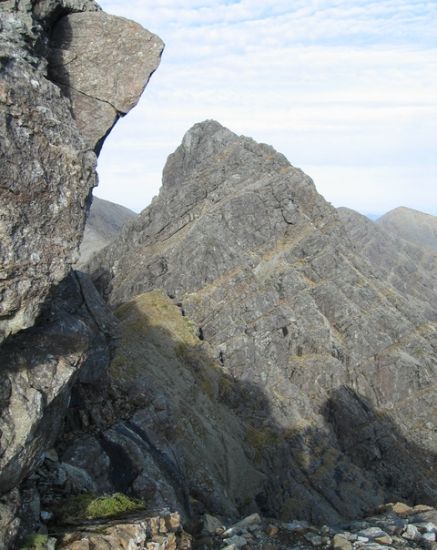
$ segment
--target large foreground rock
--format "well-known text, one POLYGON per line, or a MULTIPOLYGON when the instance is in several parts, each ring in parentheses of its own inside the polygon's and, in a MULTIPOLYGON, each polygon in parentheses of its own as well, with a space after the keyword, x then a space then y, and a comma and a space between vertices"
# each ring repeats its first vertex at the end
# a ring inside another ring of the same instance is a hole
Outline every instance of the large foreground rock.
MULTIPOLYGON (((250 383, 254 391, 246 391, 240 405, 249 426, 246 439, 255 451, 253 458, 267 479, 254 498, 255 505, 266 514, 287 518, 294 516, 320 521, 338 521, 340 517, 359 515, 385 499, 434 500, 437 495, 435 460, 436 437, 434 427, 437 330, 431 315, 424 315, 419 301, 411 300, 407 289, 403 295, 369 263, 351 241, 335 209, 318 194, 311 179, 270 147, 238 136, 211 120, 192 127, 165 166, 161 194, 113 244, 93 258, 90 267, 95 281, 113 304, 121 304, 139 293, 160 287, 182 307, 223 367, 223 371, 242 384, 250 383)), ((426 299, 436 305, 435 291, 430 289, 426 299)))
POLYGON ((73 13, 61 18, 54 26, 51 37, 50 76, 53 81, 60 85, 65 95, 71 99, 73 114, 77 125, 88 147, 99 150, 107 134, 120 116, 124 115, 136 105, 150 77, 159 64, 163 44, 161 40, 135 22, 101 12, 92 13, 73 13))
POLYGON ((77 378, 91 383, 104 373, 109 363, 114 320, 90 282, 83 275, 68 275, 77 257, 86 217, 92 199, 91 192, 97 182, 96 154, 117 118, 125 114, 136 102, 151 74, 158 66, 162 42, 137 25, 102 13, 98 5, 92 0, 72 0, 10 1, 0 2, 0 221, 0 343, 4 343, 0 351, 0 548, 9 547, 15 537, 19 523, 18 510, 22 503, 16 487, 38 464, 44 451, 56 439, 70 400, 70 390, 77 378), (78 87, 77 93, 97 92, 101 80, 102 94, 86 104, 92 111, 87 111, 64 81, 56 81, 55 75, 68 75, 68 83, 78 87), (113 102, 112 115, 94 124, 92 114, 101 101, 113 102), (73 63, 69 46, 75 48, 73 56, 80 55, 83 63, 73 63), (101 58, 87 55, 90 48, 101 58), (134 78, 125 78, 128 71, 135 72, 134 78), (93 126, 92 138, 86 128, 93 126))
POLYGON ((0 179, 0 342, 9 335, 32 326, 51 288, 62 280, 76 259, 86 217, 91 200, 91 190, 97 183, 95 153, 118 117, 126 113, 136 102, 151 74, 157 67, 162 46, 161 41, 134 23, 103 14, 94 2, 65 0, 61 2, 1 2, 0 69, 0 160, 2 167, 0 179), (111 117, 100 117, 101 102, 111 109, 111 117), (98 125, 93 119, 96 112, 100 113, 98 125), (60 73, 66 78, 60 82, 60 73))

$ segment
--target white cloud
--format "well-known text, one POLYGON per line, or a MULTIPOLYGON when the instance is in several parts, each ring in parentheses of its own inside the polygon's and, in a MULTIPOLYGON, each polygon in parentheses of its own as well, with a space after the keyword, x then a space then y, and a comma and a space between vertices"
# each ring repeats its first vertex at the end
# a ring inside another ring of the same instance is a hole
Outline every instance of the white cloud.
POLYGON ((271 144, 286 155, 292 163, 317 172, 321 192, 329 199, 365 211, 377 211, 381 203, 410 204, 420 194, 429 198, 422 201, 425 210, 437 213, 437 197, 432 191, 437 179, 437 3, 433 1, 409 0, 296 0, 291 4, 284 0, 242 0, 238 2, 203 0, 132 0, 128 3, 117 0, 101 0, 101 5, 107 11, 135 19, 162 37, 166 44, 161 66, 153 77, 138 107, 116 127, 104 146, 100 162, 101 185, 97 194, 138 209, 143 195, 142 207, 156 194, 160 174, 167 155, 177 147, 184 132, 194 123, 207 118, 215 118, 232 130, 271 144), (426 171, 426 177, 413 182, 412 174, 426 171), (379 183, 365 185, 364 177, 374 178, 379 183), (350 185, 350 181, 361 181, 360 191, 350 185))

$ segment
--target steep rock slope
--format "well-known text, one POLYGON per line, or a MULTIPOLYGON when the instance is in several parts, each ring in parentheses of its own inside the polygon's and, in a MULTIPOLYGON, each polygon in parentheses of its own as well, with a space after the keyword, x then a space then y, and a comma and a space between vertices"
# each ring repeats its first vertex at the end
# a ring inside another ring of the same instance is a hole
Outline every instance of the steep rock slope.
POLYGON ((375 223, 357 212, 346 208, 339 208, 338 213, 351 241, 360 254, 368 260, 374 271, 374 275, 390 283, 404 299, 408 300, 409 305, 412 310, 421 311, 422 315, 430 320, 437 320, 436 298, 437 280, 437 254, 431 249, 401 238, 397 234, 386 231, 381 224, 375 223))
POLYGON ((397 236, 420 246, 425 246, 437 252, 437 217, 412 209, 404 207, 399 207, 387 213, 376 221, 386 231, 393 236, 397 236))
POLYGON ((312 180, 272 148, 238 136, 211 120, 193 126, 165 166, 161 194, 112 244, 94 257, 89 267, 97 284, 113 304, 119 304, 142 292, 161 287, 199 327, 199 334, 208 342, 223 371, 242 383, 250 383, 267 398, 241 404, 253 428, 249 438, 257 449, 257 464, 267 479, 255 497, 255 504, 265 513, 282 517, 305 517, 317 521, 336 521, 343 516, 358 515, 385 499, 431 500, 436 497, 435 452, 436 438, 434 430, 437 333, 434 325, 387 281, 376 276, 372 267, 353 246, 335 210, 317 193, 312 180))
MULTIPOLYGON (((222 372, 219 361, 212 359, 208 344, 199 339, 196 328, 172 301, 159 290, 140 295, 115 310, 120 326, 120 338, 107 378, 102 377, 98 387, 90 386, 86 380, 75 386, 64 432, 56 445, 62 463, 83 472, 82 479, 92 479, 92 491, 98 494, 121 491, 143 499, 148 510, 168 508, 179 511, 188 522, 204 510, 228 517, 236 517, 253 509, 254 498, 265 479, 254 460, 255 451, 246 440, 250 425, 246 423, 240 404, 252 390, 250 383, 242 384, 222 372)), ((50 506, 56 510, 62 505, 62 494, 58 489, 58 497, 50 506)))
POLYGON ((83 238, 80 248, 80 255, 77 267, 79 268, 87 262, 92 254, 103 248, 118 235, 123 225, 136 216, 134 212, 127 208, 120 205, 94 196, 85 227, 83 238))
POLYGON ((134 23, 104 14, 93 0, 24 0, 19 2, 6 0, 0 3, 0 193, 0 344, 1 379, 0 384, 0 548, 7 548, 15 537, 19 523, 17 512, 21 499, 16 486, 37 466, 45 449, 53 444, 70 398, 70 389, 79 376, 93 382, 105 369, 109 361, 111 336, 115 325, 113 317, 85 275, 68 275, 76 259, 91 198, 91 189, 97 184, 96 154, 115 121, 134 105, 159 61, 163 45, 158 38, 134 23), (112 115, 93 127, 95 133, 88 132, 89 118, 76 94, 84 95, 90 111, 98 110, 100 103, 111 104, 112 115), (98 95, 99 80, 104 93, 98 95))

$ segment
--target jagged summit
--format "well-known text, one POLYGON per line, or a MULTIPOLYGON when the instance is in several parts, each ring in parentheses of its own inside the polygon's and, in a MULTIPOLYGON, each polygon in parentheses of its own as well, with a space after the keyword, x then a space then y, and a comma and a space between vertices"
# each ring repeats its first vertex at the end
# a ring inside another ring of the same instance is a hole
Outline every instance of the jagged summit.
MULTIPOLYGON (((196 124, 186 132, 179 147, 169 156, 163 172, 162 190, 179 185, 187 185, 194 179, 189 177, 194 170, 202 170, 210 163, 216 163, 216 157, 221 155, 226 162, 221 162, 222 180, 217 180, 213 183, 215 188, 223 182, 223 178, 233 175, 235 186, 239 183, 240 175, 238 171, 242 163, 247 163, 246 171, 252 169, 258 169, 254 158, 259 156, 258 167, 262 164, 267 165, 268 160, 278 168, 291 165, 283 155, 274 150, 271 146, 257 143, 249 137, 239 136, 223 126, 219 122, 212 120, 207 120, 196 124)), ((193 192, 188 188, 183 194, 187 195, 193 192)), ((206 179, 204 183, 210 182, 206 179)))

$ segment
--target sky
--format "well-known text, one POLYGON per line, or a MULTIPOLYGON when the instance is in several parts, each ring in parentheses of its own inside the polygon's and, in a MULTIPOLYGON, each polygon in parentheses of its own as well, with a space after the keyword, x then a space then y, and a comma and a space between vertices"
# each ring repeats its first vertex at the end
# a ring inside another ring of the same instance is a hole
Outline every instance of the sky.
POLYGON ((159 68, 152 77, 137 107, 119 122, 105 142, 99 161, 100 183, 96 195, 140 212, 159 191, 162 170, 167 157, 180 143, 185 132, 195 123, 212 118, 235 132, 271 145, 313 178, 319 192, 335 206, 347 206, 366 214, 380 215, 397 206, 406 206, 437 215, 437 0, 128 0, 99 0, 101 7, 107 12, 133 19, 160 36, 166 45, 159 68))

